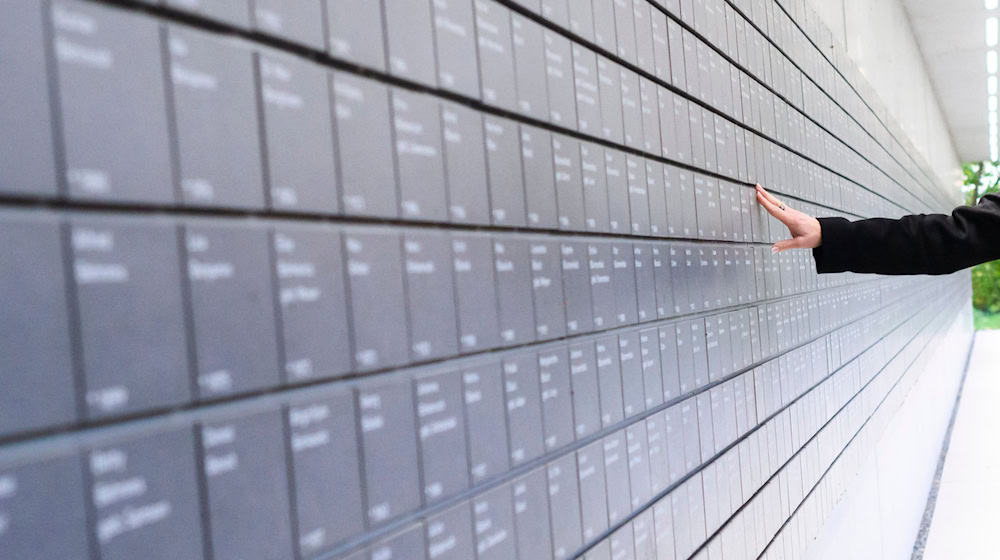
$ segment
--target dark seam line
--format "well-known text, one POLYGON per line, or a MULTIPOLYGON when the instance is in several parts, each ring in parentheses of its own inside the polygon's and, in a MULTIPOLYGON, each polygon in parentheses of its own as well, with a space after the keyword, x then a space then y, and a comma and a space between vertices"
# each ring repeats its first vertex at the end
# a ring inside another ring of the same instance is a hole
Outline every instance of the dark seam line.
MULTIPOLYGON (((702 175, 709 176, 715 176, 720 177, 724 179, 729 182, 736 183, 742 183, 739 181, 734 181, 730 178, 725 176, 715 174, 711 172, 707 172, 703 169, 695 168, 691 166, 683 164, 678 165, 670 160, 660 157, 651 157, 644 152, 637 150, 632 150, 624 146, 622 146, 605 141, 601 139, 592 139, 588 136, 579 133, 575 133, 575 131, 564 131, 558 127, 544 123, 539 122, 539 124, 548 125, 543 127, 572 136, 579 137, 596 144, 601 144, 612 147, 620 151, 627 152, 633 152, 646 158, 656 160, 683 168, 687 168, 702 175)), ((151 12, 158 14, 167 13, 168 15, 173 14, 172 19, 183 22, 188 23, 187 18, 191 17, 190 18, 195 21, 198 27, 206 28, 218 31, 227 32, 231 32, 231 29, 224 25, 220 25, 210 24, 204 20, 199 19, 193 16, 189 16, 185 14, 181 15, 172 11, 173 10, 165 9, 146 10, 138 7, 131 4, 124 4, 118 0, 91 0, 96 2, 109 4, 113 4, 121 6, 127 6, 131 9, 138 11, 142 11, 151 12)), ((268 41, 261 41, 259 36, 253 32, 249 32, 241 31, 237 33, 242 36, 251 38, 259 42, 263 42, 265 43, 272 42, 276 45, 285 50, 293 50, 297 52, 301 50, 307 51, 311 53, 312 51, 308 49, 303 49, 297 46, 278 39, 268 38, 268 41), (290 49, 289 46, 294 46, 294 49, 290 49)), ((369 73, 364 71, 360 71, 355 67, 344 63, 343 67, 355 73, 360 74, 367 75, 371 75, 380 79, 386 82, 390 82, 395 83, 395 81, 398 81, 397 85, 411 89, 423 89, 421 88, 417 88, 407 82, 403 80, 395 79, 376 73, 369 73)), ((482 109, 476 105, 470 105, 469 103, 465 102, 465 98, 461 98, 458 100, 464 103, 464 104, 472 106, 484 112, 492 112, 503 116, 509 115, 513 113, 511 113, 493 108, 482 109)), ((715 384, 710 384, 702 388, 697 395, 714 386, 727 381, 752 369, 752 367, 732 375, 728 377, 724 380, 718 380, 715 384)), ((629 420, 639 421, 644 418, 648 416, 656 413, 663 409, 667 408, 668 406, 672 406, 672 404, 669 405, 665 404, 666 405, 661 405, 658 409, 652 412, 648 411, 644 415, 637 417, 630 418, 629 420)), ((724 118, 730 120, 735 123, 737 121, 731 119, 727 116, 720 113, 716 113, 717 110, 704 104, 699 100, 695 99, 691 99, 692 104, 696 102, 701 105, 707 108, 715 114, 724 118)), ((796 347, 789 350, 783 353, 776 354, 775 356, 770 357, 765 361, 771 361, 775 359, 779 356, 796 349, 811 343, 826 335, 821 335, 821 336, 808 342, 796 347)), ((637 71, 629 64, 624 62, 617 59, 617 57, 612 57, 612 59, 619 63, 621 66, 633 69, 633 71, 637 71)), ((730 60, 728 56, 718 50, 716 46, 706 41, 705 44, 711 47, 721 54, 725 59, 730 60)), ((446 97, 442 95, 441 96, 441 92, 435 89, 429 88, 425 91, 429 91, 440 97, 446 97)), ((515 119, 521 122, 528 120, 530 121, 530 119, 526 119, 521 115, 513 114, 515 119)), ((695 472, 699 472, 702 470, 699 468, 698 470, 693 472, 688 475, 683 479, 677 482, 678 485, 692 476, 695 472)), ((897 302, 898 301, 894 301, 893 303, 879 309, 864 317, 868 317, 897 302)), ((872 165, 876 168, 885 173, 887 177, 891 180, 895 181, 892 177, 873 164, 872 165)), ((720 310, 715 310, 708 313, 713 315, 721 312, 721 309, 727 309, 722 307, 720 310)), ((773 90, 771 90, 770 86, 761 82, 763 86, 773 93, 773 90)), ((588 232, 585 232, 586 235, 599 236, 600 234, 588 232)), ((746 308, 749 304, 743 304, 740 306, 733 306, 740 308, 746 308)), ((741 123, 736 123, 739 126, 748 130, 752 129, 747 128, 741 123)), ((690 398, 691 394, 683 399, 675 399, 676 402, 690 398)), ((291 388, 288 387, 282 387, 279 391, 285 391, 291 388)), ((780 411, 770 417, 764 422, 768 421, 782 411, 780 411)), ((626 329, 634 328, 637 325, 630 325, 632 326, 622 327, 626 329)), ((503 349, 504 353, 505 352, 517 347, 512 347, 503 349)), ((835 328, 829 332, 834 332, 839 329, 844 327, 843 326, 835 328)), ((804 160, 809 161, 813 161, 809 158, 807 158, 799 154, 804 160)), ((908 192, 910 191, 903 185, 898 185, 902 188, 908 192)), ((747 22, 756 27, 756 26, 751 20, 747 19, 747 22)), ((852 324, 864 319, 857 319, 848 324, 852 324)), ((645 71, 637 72, 638 73, 645 76, 647 75, 645 71)), ((680 93, 685 97, 688 97, 688 95, 685 91, 680 93)), ((819 167, 824 168, 826 167, 817 163, 813 162, 815 164, 819 167)), ((868 190, 868 188, 861 185, 857 185, 863 189, 868 190)), ((483 488, 487 488, 485 486, 475 488, 477 491, 483 488)), ((836 136, 831 134, 831 136, 838 139, 839 141, 844 142, 836 136)), ((836 175, 840 175, 838 173, 832 170, 828 170, 836 175)), ((422 518, 427 512, 425 511, 420 513, 422 518)), ((797 295, 787 297, 796 297, 800 295, 806 295, 804 294, 795 294, 797 295)), ((588 43, 582 41, 578 41, 582 44, 587 45, 588 43)), ((627 238, 634 241, 637 238, 631 237, 627 238)), ((600 52, 605 52, 599 49, 591 49, 600 52)), ((676 319, 672 319, 663 322, 672 322, 676 319)), ((789 406, 798 400, 798 399, 789 403, 788 407, 789 406)), ((767 35, 762 33, 762 35, 770 40, 770 39, 767 35)), ((326 58, 318 60, 321 62, 325 62, 326 58)), ((824 128, 817 123, 817 126, 822 129, 825 130, 824 128)), ((123 207, 114 206, 115 209, 120 209, 123 207)), ((540 230, 531 230, 534 234, 540 230)), ((735 443, 726 448, 729 449, 738 442, 735 443)), ((658 80, 654 80, 659 84, 664 85, 658 80)), ((815 290, 814 292, 822 291, 826 291, 827 289, 822 290, 815 290)), ((776 145, 783 145, 776 142, 772 141, 776 145)), ((750 72, 746 72, 750 76, 754 76, 750 72)), ((669 89, 674 90, 673 86, 669 86, 669 89)), ((684 27, 687 28, 687 25, 681 22, 684 27)), ((810 120, 812 120, 808 115, 804 115, 810 120)), ((785 466, 783 466, 779 468, 779 473, 780 471, 785 466)), ((562 32, 564 30, 558 29, 556 31, 562 32)), ((716 241, 719 243, 726 243, 723 241, 716 241)), ((745 436, 739 441, 742 441, 747 437, 745 436)), ((895 159, 890 152, 889 156, 895 159)), ((613 427, 609 430, 618 429, 615 427, 613 427)), ((782 97, 776 94, 774 95, 780 98, 782 97)), ((737 63, 735 66, 741 68, 737 63)), ((630 425, 635 422, 629 422, 629 426, 630 425)), ((500 483, 496 483, 492 486, 498 485, 500 483)), ((808 74, 803 73, 804 75, 808 77, 808 74)), ((791 150, 788 150, 794 153, 798 153, 791 150)), ((883 196, 876 193, 874 193, 878 196, 883 196)), ((778 52, 783 52, 780 48, 778 52)), ((847 179, 853 183, 854 183, 851 179, 847 179)), ((809 201, 812 204, 816 204, 816 203, 809 201)), ((700 37, 700 34, 694 33, 700 37)), ((589 335, 596 333, 587 333, 589 335)), ((790 106, 794 107, 794 105, 789 104, 790 106)), ((867 160, 863 155, 862 158, 867 160)), ((550 341, 545 342, 547 345, 550 341)), ((706 463, 702 466, 709 464, 710 463, 706 463)), ((755 75, 753 79, 757 79, 755 75)), ((864 130, 864 126, 860 127, 864 130)), ((299 387, 294 387, 291 389, 298 388, 299 387)), ((654 238, 657 239, 664 239, 662 238, 654 238)), ((568 33, 561 33, 565 35, 568 33)), ((752 431, 747 433, 749 435, 752 431)), ((387 223, 385 222, 378 222, 381 223, 387 223)), ((821 88, 820 91, 824 91, 821 88)), ((566 233, 565 231, 560 233, 566 233)), ((577 231, 572 233, 578 233, 577 231)), ((406 366, 407 368, 412 366, 406 366)), ((326 383, 330 383, 327 380, 326 383)), ((806 292, 809 293, 814 293, 812 292, 806 292)), ((761 134, 762 138, 764 136, 761 134)), ((851 360, 856 359, 856 357, 851 360)), ((794 64, 794 61, 791 62, 794 64)), ((911 195, 914 193, 910 193, 911 195)), ((271 217, 270 215, 267 217, 271 217)), ((713 461, 715 460, 713 457, 713 461)), ((312 59, 316 60, 315 58, 312 59)))
MULTIPOLYGON (((500 108, 488 105, 452 92, 415 83, 401 78, 336 59, 325 53, 278 38, 206 19, 168 7, 140 6, 125 0, 87 0, 95 3, 111 5, 131 11, 147 13, 158 17, 166 23, 182 23, 200 29, 243 38, 261 46, 274 48, 293 53, 333 69, 346 70, 365 77, 376 78, 382 82, 415 91, 433 94, 438 97, 462 104, 484 113, 489 113, 542 128, 568 136, 693 171, 700 174, 746 185, 751 183, 736 180, 720 174, 633 148, 617 144, 602 138, 594 137, 500 108)), ((874 191, 790 148, 786 145, 757 131, 747 127, 674 86, 663 82, 643 69, 636 67, 582 38, 578 38, 568 31, 561 29, 518 6, 504 6, 515 11, 588 48, 645 77, 746 130, 751 130, 759 136, 838 176, 904 210, 908 209, 874 191)), ((910 192, 878 166, 869 161, 871 165, 904 190, 910 192)), ((849 147, 845 140, 830 134, 849 147)), ((748 76, 756 78, 752 73, 746 72, 748 76)))
MULTIPOLYGON (((741 437, 739 441, 735 442, 711 458, 706 464, 713 462, 718 459, 738 444, 747 439, 748 436, 759 429, 765 424, 779 415, 796 402, 801 399, 827 381, 840 371, 846 366, 852 362, 857 359, 867 351, 886 338, 893 332, 904 326, 906 322, 914 318, 920 314, 918 312, 904 319, 876 342, 870 345, 849 359, 845 361, 843 365, 829 375, 825 377, 809 388, 798 397, 797 397, 787 405, 781 408, 781 409, 767 417, 767 418, 760 423, 760 425, 751 430, 748 431, 746 435, 741 437)), ((778 467, 777 471, 762 484, 762 487, 768 483, 775 476, 789 463, 791 459, 778 467)), ((849 399, 849 401, 854 399, 869 384, 872 382, 870 381, 863 387, 861 387, 857 393, 849 399)), ((831 421, 841 410, 845 407, 843 407, 831 416, 831 421)), ((742 505, 734 513, 732 517, 737 513, 743 509, 742 505)), ((897 355, 900 353, 898 351, 890 360, 886 362, 886 365, 897 355)), ((809 443, 813 438, 811 438, 805 442, 802 447, 809 443)), ((828 422, 827 422, 818 429, 821 430, 828 422)), ((792 456, 792 458, 799 453, 796 451, 792 456)), ((753 496, 744 505, 744 506, 752 500, 753 496)), ((706 544, 712 539, 710 538, 704 543, 706 544)), ((663 493, 665 494, 670 492, 668 491, 663 493)), ((654 500, 651 502, 655 502, 659 500, 654 500)), ((653 505, 653 503, 650 503, 649 506, 653 505)), ((907 344, 913 340, 912 338, 907 344)), ((881 368, 884 369, 885 365, 881 368)), ((714 537, 715 533, 711 536, 714 537)), ((875 379, 873 377, 872 381, 875 379)), ((686 479, 690 477, 685 477, 686 479)), ((697 555, 693 554, 692 556, 697 555)), ((756 492, 754 496, 757 494, 756 492)))
POLYGON ((201 526, 203 537, 203 553, 206 558, 212 558, 213 544, 211 509, 208 493, 208 478, 204 468, 205 460, 205 450, 203 434, 203 430, 191 428, 194 432, 193 439, 195 447, 193 457, 196 462, 195 473, 199 487, 198 495, 199 511, 201 518, 201 526))
MULTIPOLYGON (((853 121, 878 145, 920 186, 934 197, 937 193, 931 191, 915 176, 883 145, 878 140, 873 133, 846 108, 842 105, 809 73, 803 70, 792 56, 791 56, 749 16, 745 14, 741 8, 733 4, 731 0, 727 0, 727 4, 737 13, 741 15, 766 40, 794 66, 828 98, 833 104, 839 108, 853 121)), ((915 157, 904 148, 902 143, 896 135, 878 115, 872 106, 853 84, 815 42, 811 36, 800 26, 798 21, 793 17, 778 2, 778 8, 782 10, 788 19, 808 42, 820 55, 829 66, 844 82, 864 105, 879 124, 911 162, 920 168, 926 179, 933 184, 932 178, 927 175, 927 171, 915 157)))
MULTIPOLYGON (((887 149, 864 124, 859 121, 851 112, 830 95, 812 75, 802 69, 795 60, 780 46, 755 22, 730 0, 726 0, 728 5, 739 14, 785 57, 821 92, 836 106, 842 110, 853 121, 879 146, 883 149, 890 158, 920 186, 929 194, 940 202, 944 201, 937 193, 931 190, 909 171, 909 167, 901 163, 892 152, 887 149)), ((816 50, 865 106, 876 120, 895 142, 897 146, 921 171, 927 180, 933 182, 925 168, 926 162, 922 164, 907 150, 903 147, 903 143, 878 115, 866 98, 857 89, 854 85, 827 56, 799 24, 784 8, 779 1, 778 6, 801 34, 816 50)), ((910 190, 903 187, 908 193, 910 190)))
POLYGON ((66 149, 63 122, 62 100, 60 91, 59 70, 54 46, 56 33, 50 16, 51 10, 51 4, 49 0, 44 0, 40 3, 42 10, 42 36, 45 43, 43 47, 44 55, 43 59, 48 67, 46 74, 46 83, 49 90, 46 97, 49 102, 47 112, 51 118, 50 128, 52 137, 53 161, 55 166, 56 196, 69 196, 69 188, 66 174, 59 172, 66 167, 66 149))
MULTIPOLYGON (((861 101, 884 130, 895 142, 897 146, 920 170, 924 175, 927 180, 933 184, 934 180, 929 174, 930 170, 926 167, 928 162, 921 164, 909 151, 905 149, 903 143, 889 125, 884 122, 867 98, 856 88, 854 83, 846 76, 842 72, 813 39, 801 26, 797 20, 790 15, 783 5, 778 2, 778 7, 784 12, 791 22, 795 25, 810 44, 812 44, 819 53, 827 62, 832 69, 838 74, 857 97, 861 101)), ((855 119, 851 113, 844 109, 846 113, 854 119, 862 129, 868 132, 867 128, 855 119)), ((907 167, 903 166, 891 153, 888 154, 908 172, 907 167)), ((822 91, 829 96, 829 94, 823 88, 818 88, 822 91)), ((819 87, 819 84, 810 78, 815 84, 819 87)), ((863 84, 869 87, 873 87, 869 84, 863 84)), ((874 139, 873 134, 868 134, 874 139)), ((739 10, 736 6, 732 8, 739 10)), ((846 49, 846 40, 844 45, 846 49)))
MULTIPOLYGON (((758 31, 762 37, 774 46, 775 50, 781 54, 810 82, 821 92, 838 108, 848 117, 877 145, 884 150, 887 155, 923 189, 934 198, 938 198, 936 192, 932 191, 916 177, 909 173, 907 166, 903 165, 875 136, 864 124, 857 120, 855 116, 828 93, 812 75, 801 68, 792 57, 780 46, 758 25, 737 6, 727 1, 728 5, 752 27, 758 31)), ((750 69, 740 65, 737 60, 735 65, 755 79, 777 97, 785 101, 804 116, 815 124, 820 129, 826 132, 850 149, 901 187, 908 193, 919 199, 916 195, 890 175, 878 165, 852 147, 848 141, 835 134, 814 118, 810 116, 802 109, 778 92, 762 78, 753 73, 750 69)), ((705 39, 703 35, 678 16, 655 4, 651 4, 652 7, 666 14, 684 28, 701 39, 728 60, 733 61, 727 54, 719 50, 715 44, 705 39)), ((892 132, 880 120, 878 121, 902 150, 902 145, 892 132)), ((865 100, 858 94, 859 98, 878 120, 877 116, 865 100)), ((921 165, 904 149, 904 152, 917 166, 921 165)), ((815 46, 807 34, 802 30, 803 35, 815 46)), ((845 76, 844 81, 857 93, 845 76)), ((795 23, 794 19, 789 15, 789 19, 795 23)), ((840 72, 831 64, 834 69, 840 72)))
MULTIPOLYGON (((781 524, 767 543, 757 558, 761 558, 775 541, 783 529, 790 523, 809 497, 813 494, 850 446, 857 438, 870 421, 892 394, 896 388, 910 372, 909 369, 916 361, 931 346, 924 346, 914 360, 907 366, 907 370, 895 381, 889 391, 880 399, 879 404, 826 468, 815 483, 803 497, 797 506, 791 510, 787 519, 781 524)), ((935 317, 947 311, 946 309, 940 312, 935 317)), ((930 320, 924 327, 930 326, 930 320)), ((782 469, 788 464, 786 462, 782 469)), ((707 546, 707 541, 703 547, 707 546)))
MULTIPOLYGON (((77 418, 82 419, 89 417, 86 400, 86 383, 81 326, 82 321, 79 304, 79 291, 75 277, 72 243, 70 228, 62 222, 55 227, 59 246, 57 252, 58 261, 64 275, 64 289, 63 302, 67 310, 66 325, 69 330, 68 337, 70 381, 73 392, 73 402, 77 418)), ((49 109, 52 119, 53 150, 58 196, 68 196, 69 189, 65 174, 59 171, 65 168, 66 154, 63 131, 62 116, 62 104, 59 89, 58 69, 53 45, 55 36, 51 18, 43 17, 42 32, 45 41, 44 50, 44 59, 46 64, 51 65, 52 70, 47 73, 47 83, 49 87, 49 109)), ((50 2, 43 0, 41 7, 47 13, 50 9, 50 2)))
MULTIPOLYGON (((372 544, 380 539, 402 529, 415 522, 445 510, 464 501, 481 495, 547 464, 552 461, 575 452, 618 431, 642 421, 671 407, 705 392, 715 386, 729 381, 752 370, 752 368, 717 381, 698 390, 628 418, 565 446, 524 463, 474 488, 469 488, 438 503, 406 515, 368 533, 346 541, 317 560, 331 560, 364 545, 372 544)), ((616 529, 649 508, 661 497, 674 490, 730 449, 736 446, 786 409, 841 370, 883 339, 880 339, 847 360, 839 367, 807 390, 801 395, 767 417, 760 423, 717 454, 677 480, 644 505, 622 519, 616 529)), ((609 529, 594 537, 591 543, 576 553, 577 558, 614 531, 609 529)), ((921 313, 918 311, 891 329, 890 333, 900 328, 908 320, 921 313)))
MULTIPOLYGON (((86 0, 93 3, 111 5, 123 10, 141 12, 154 16, 165 23, 179 23, 205 31, 213 31, 221 35, 238 37, 255 46, 277 49, 309 60, 329 69, 347 71, 365 78, 374 79, 383 84, 427 94, 474 109, 481 113, 486 113, 533 126, 595 144, 698 173, 702 175, 748 186, 753 184, 683 162, 667 158, 596 136, 592 136, 525 115, 498 107, 446 90, 410 81, 381 71, 368 68, 335 58, 328 54, 283 39, 205 19, 169 7, 138 6, 127 0, 86 0)), ((676 91, 687 98, 687 92, 676 91)), ((621 61, 620 65, 628 66, 627 62, 621 61)), ((645 71, 637 70, 645 76, 645 71)))
MULTIPOLYGON (((571 31, 560 27, 510 0, 494 0, 515 12, 599 54, 661 86, 685 98, 691 103, 696 103, 704 108, 744 129, 752 132, 816 165, 899 207, 907 210, 891 199, 818 162, 775 138, 765 134, 762 130, 754 129, 723 113, 706 102, 699 99, 692 94, 670 83, 664 82, 652 73, 625 60, 583 37, 576 35, 571 31)), ((654 4, 650 4, 701 40, 725 59, 741 70, 778 98, 788 101, 764 81, 732 59, 687 24, 662 7, 654 4)), ((853 151, 857 153, 846 140, 842 140, 791 103, 787 104, 795 109, 821 129, 853 151)), ((912 196, 917 197, 880 167, 858 152, 859 156, 912 196)))
MULTIPOLYGON (((636 329, 657 328, 683 321, 720 315, 728 312, 796 300, 802 296, 839 290, 849 287, 867 287, 878 282, 877 278, 842 286, 822 288, 803 293, 762 300, 756 303, 743 303, 708 311, 700 311, 631 325, 617 326, 603 330, 570 335, 553 340, 528 342, 513 346, 489 349, 467 354, 361 372, 352 372, 341 377, 317 379, 289 386, 285 385, 233 395, 197 400, 179 407, 154 409, 112 417, 97 419, 90 422, 58 426, 44 430, 23 432, 0 438, 0 445, 21 442, 39 437, 81 433, 88 430, 119 424, 124 421, 149 419, 189 411, 200 410, 212 405, 220 405, 310 388, 322 387, 347 382, 437 365, 444 367, 446 362, 459 362, 456 366, 479 359, 488 360, 491 354, 498 356, 545 347, 562 343, 570 344, 581 341, 586 341, 587 337, 599 338, 636 329)), ((897 302, 893 300, 872 312, 850 320, 821 333, 816 337, 756 362, 733 375, 742 373, 787 353, 816 341, 837 330, 856 323, 897 302)))
MULTIPOLYGON (((517 466, 480 485, 462 491, 438 503, 410 513, 343 542, 324 556, 318 557, 317 560, 328 560, 360 545, 368 545, 430 515, 440 512, 465 500, 475 497, 511 481, 537 468, 542 467, 557 456, 564 456, 574 452, 603 438, 706 391, 715 386, 728 381, 753 369, 753 367, 712 383, 693 393, 680 397, 622 421, 584 438, 579 439, 570 444, 517 466)), ((727 448, 727 450, 745 439, 764 424, 774 418, 803 396, 799 396, 784 407, 767 417, 763 422, 727 448)), ((713 461, 707 461, 669 487, 667 493, 693 476, 713 461)), ((836 371, 827 376, 827 379, 871 348, 876 342, 845 361, 836 371)), ((897 330, 908 320, 919 313, 919 311, 892 328, 889 332, 897 330)), ((870 313, 868 318, 889 305, 870 313)), ((816 386, 806 389, 807 394, 816 386)), ((775 356, 765 361, 778 358, 775 356)), ((209 407, 202 407, 202 412, 209 407)))
MULTIPOLYGON (((845 147, 856 153, 873 167, 883 173, 887 178, 896 183, 905 191, 915 198, 919 198, 907 188, 896 180, 878 165, 853 148, 849 142, 835 134, 814 118, 809 115, 790 100, 776 90, 762 78, 758 77, 751 69, 744 66, 724 52, 714 43, 708 40, 702 34, 681 18, 665 8, 654 3, 650 3, 651 8, 658 10, 674 21, 681 27, 701 40, 707 46, 711 48, 726 60, 755 80, 777 98, 784 101, 803 116, 832 137, 843 143, 845 147)), ((780 53, 822 92, 829 97, 826 91, 806 72, 797 65, 792 57, 788 56, 781 48, 748 17, 735 6, 731 5, 734 11, 746 20, 748 24, 752 26, 759 31, 761 35, 774 45, 776 50, 780 53)), ((670 84, 666 84, 653 75, 649 75, 645 70, 633 66, 629 63, 620 59, 613 53, 608 54, 621 64, 634 69, 647 76, 655 82, 682 93, 687 97, 702 104, 713 111, 718 111, 702 102, 686 92, 670 84)), ((854 120, 863 131, 880 147, 905 171, 906 168, 899 163, 889 150, 884 147, 873 134, 868 131, 863 124, 855 120, 851 113, 830 96, 831 102, 854 120)), ((798 154, 805 159, 842 177, 864 189, 895 204, 895 202, 841 174, 796 151, 789 148, 792 153, 798 154)), ((510 7, 528 15, 533 15, 535 20, 543 23, 552 28, 552 24, 515 4, 510 7)), ((787 148, 786 144, 774 140, 764 135, 761 131, 745 126, 734 119, 730 118, 736 124, 771 140, 776 144, 787 148)), ((585 38, 579 37, 568 31, 564 35, 577 39, 581 44, 592 45, 585 38)), ((596 50, 603 53, 608 53, 599 46, 593 45, 596 50)), ((920 184, 918 178, 910 176, 921 186, 926 189, 924 185, 920 184)), ((510 0, 497 0, 506 2, 509 4, 510 0)))
MULTIPOLYGON (((695 103, 716 115, 779 146, 809 162, 836 175, 900 208, 907 210, 894 201, 875 191, 832 169, 760 130, 752 128, 698 98, 692 94, 672 84, 661 80, 654 74, 621 58, 615 53, 609 52, 595 43, 547 20, 511 0, 494 0, 511 10, 578 44, 586 47, 594 52, 683 97, 691 103, 695 103)), ((794 109, 816 125, 821 130, 825 131, 859 156, 912 196, 917 197, 880 167, 858 152, 846 141, 834 134, 775 91, 771 86, 735 61, 683 21, 658 5, 650 4, 701 40, 707 46, 757 82, 776 97, 785 101, 794 109)), ((687 164, 683 164, 696 170, 700 169, 687 164)), ((742 108, 742 97, 738 97, 742 108)))
MULTIPOLYGON (((570 234, 575 236, 624 237, 631 239, 662 239, 732 242, 732 240, 717 240, 668 236, 655 236, 651 234, 633 235, 605 231, 575 230, 494 224, 476 224, 441 221, 321 213, 317 212, 267 209, 238 209, 234 208, 144 203, 56 199, 0 193, 0 203, 6 207, 50 210, 54 211, 93 212, 166 215, 180 217, 238 217, 283 220, 288 219, 312 223, 393 225, 409 227, 438 227, 442 229, 466 231, 514 231, 526 233, 549 233, 570 234)), ((793 200, 857 218, 862 216, 774 189, 771 190, 787 200, 793 200)), ((748 189, 754 185, 725 178, 713 177, 748 189)), ((709 176, 701 172, 693 171, 702 175, 709 176)))
POLYGON ((914 542, 911 560, 923 560, 927 542, 939 493, 942 475, 961 401, 972 355, 975 345, 975 333, 967 351, 962 374, 946 433, 942 443, 938 462, 929 492, 924 512, 922 516, 920 528, 914 542))
MULTIPOLYGON (((632 512, 616 524, 595 537, 593 541, 576 552, 575 557, 579 557, 636 517, 654 505, 692 477, 736 447, 768 423, 842 370, 848 365, 884 339, 891 333, 899 329, 909 320, 919 315, 919 311, 905 319, 895 326, 884 336, 844 362, 841 366, 810 387, 794 399, 761 421, 753 428, 690 472, 664 490, 657 494, 638 509, 632 512)), ((756 492, 730 516, 730 520, 746 507, 764 488, 813 438, 809 438, 800 449, 793 453, 791 458, 781 465, 777 469, 768 479, 764 481, 756 492)), ((842 411, 846 404, 816 431, 819 432, 842 411)), ((875 377, 850 398, 848 403, 858 396, 865 387, 873 381, 875 377)), ((709 537, 692 555, 693 556, 711 541, 709 537)), ((714 537, 714 532, 710 537, 714 537)))
MULTIPOLYGON (((650 3, 651 6, 665 14, 724 58, 756 81, 778 99, 785 101, 789 106, 814 124, 819 129, 827 133, 879 171, 909 194, 920 200, 917 196, 880 166, 853 147, 847 139, 843 139, 778 91, 763 78, 754 73, 750 68, 744 66, 724 52, 714 43, 710 41, 690 24, 660 6, 650 3)), ((847 116, 851 118, 865 134, 905 171, 906 169, 880 141, 861 123, 855 119, 853 115, 836 100, 831 97, 809 73, 804 70, 748 16, 732 3, 727 4, 745 20, 747 24, 756 29, 763 38, 773 45, 775 50, 780 53, 808 80, 847 116)), ((895 204, 895 202, 872 190, 868 187, 860 184, 836 171, 829 169, 834 173, 886 200, 895 204)), ((928 189, 918 179, 907 172, 918 186, 926 190, 928 189)), ((807 160, 812 161, 821 167, 827 167, 810 158, 803 156, 807 160)), ((935 193, 928 192, 933 198, 935 193)), ((783 142, 779 145, 785 146, 783 142)))

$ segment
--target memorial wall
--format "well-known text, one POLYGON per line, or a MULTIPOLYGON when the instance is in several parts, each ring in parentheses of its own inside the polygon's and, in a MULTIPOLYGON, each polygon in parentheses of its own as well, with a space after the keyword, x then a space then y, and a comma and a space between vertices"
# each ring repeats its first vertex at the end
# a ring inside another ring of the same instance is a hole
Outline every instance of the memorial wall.
POLYGON ((968 273, 931 278, 817 273, 808 251, 770 252, 788 232, 757 205, 753 185, 760 182, 793 207, 813 215, 855 218, 950 210, 954 202, 845 59, 829 60, 818 20, 802 0, 149 0, 0 0, 0 557, 13 559, 312 560, 625 558, 768 559, 800 557, 926 363, 936 341, 963 327, 970 296, 968 273))

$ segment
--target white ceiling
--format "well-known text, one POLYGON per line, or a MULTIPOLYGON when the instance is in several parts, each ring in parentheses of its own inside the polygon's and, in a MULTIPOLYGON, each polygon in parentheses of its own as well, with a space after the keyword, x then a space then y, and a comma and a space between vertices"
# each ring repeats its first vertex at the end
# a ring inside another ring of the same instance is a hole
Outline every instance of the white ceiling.
POLYGON ((923 55, 937 97, 945 116, 960 160, 969 161, 989 159, 987 108, 987 86, 985 30, 985 21, 988 16, 983 0, 902 0, 923 55))

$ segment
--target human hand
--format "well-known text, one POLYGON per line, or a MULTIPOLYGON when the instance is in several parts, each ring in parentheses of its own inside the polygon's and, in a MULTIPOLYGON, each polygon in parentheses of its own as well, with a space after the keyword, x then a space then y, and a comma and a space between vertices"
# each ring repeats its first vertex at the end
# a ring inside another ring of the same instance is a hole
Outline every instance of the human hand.
POLYGON ((793 248, 809 249, 817 247, 821 244, 821 226, 817 219, 802 212, 793 209, 785 205, 764 189, 761 185, 757 184, 756 189, 757 200, 769 213, 783 223, 788 229, 793 238, 776 242, 772 247, 772 253, 776 253, 793 248))

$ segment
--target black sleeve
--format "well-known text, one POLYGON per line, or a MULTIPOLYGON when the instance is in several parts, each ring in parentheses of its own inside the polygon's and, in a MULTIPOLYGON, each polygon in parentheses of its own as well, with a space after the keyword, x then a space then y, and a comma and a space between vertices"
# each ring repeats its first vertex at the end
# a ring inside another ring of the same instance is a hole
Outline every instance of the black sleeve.
POLYGON ((898 219, 874 218, 851 222, 843 218, 819 218, 822 233, 821 245, 813 249, 817 273, 853 272, 887 274, 946 274, 981 263, 1000 258, 1000 196, 991 194, 982 197, 978 205, 957 207, 951 214, 921 214, 905 216, 898 219))

